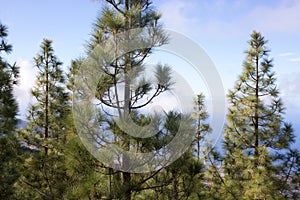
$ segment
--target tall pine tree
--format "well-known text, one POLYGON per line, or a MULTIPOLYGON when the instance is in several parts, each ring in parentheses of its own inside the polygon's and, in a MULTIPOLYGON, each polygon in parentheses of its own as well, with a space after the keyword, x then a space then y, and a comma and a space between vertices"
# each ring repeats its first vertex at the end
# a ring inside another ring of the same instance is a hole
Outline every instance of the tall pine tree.
POLYGON ((25 163, 25 168, 19 182, 19 197, 23 199, 62 199, 66 185, 66 173, 64 151, 63 147, 65 143, 66 131, 68 131, 68 121, 70 113, 70 108, 68 102, 68 95, 65 90, 65 79, 61 68, 62 64, 57 58, 54 53, 51 40, 44 39, 41 45, 41 49, 38 55, 34 58, 35 66, 38 70, 38 74, 36 84, 32 90, 32 94, 37 102, 30 107, 28 117, 29 122, 27 128, 23 132, 24 140, 29 148, 33 151, 27 155, 25 163))
MULTIPOLYGON (((154 82, 142 77, 144 70, 144 61, 150 54, 153 47, 162 45, 166 42, 167 37, 163 32, 161 26, 158 22, 160 16, 153 8, 150 1, 146 0, 133 1, 135 0, 116 1, 106 0, 107 4, 102 10, 100 15, 95 22, 93 34, 88 46, 87 52, 93 54, 96 48, 105 49, 105 43, 108 38, 112 38, 116 46, 115 51, 111 54, 118 55, 114 60, 102 67, 96 66, 101 72, 96 93, 96 97, 99 103, 104 109, 101 114, 100 127, 109 127, 110 131, 114 134, 112 142, 118 145, 127 151, 132 150, 137 152, 150 151, 155 147, 144 145, 143 141, 129 136, 125 131, 114 122, 109 114, 107 115, 106 111, 112 109, 116 109, 120 117, 127 119, 129 115, 137 125, 148 125, 150 122, 150 118, 141 114, 140 110, 149 104, 152 100, 163 92, 169 89, 171 82, 170 71, 169 67, 160 65, 156 69, 155 74, 156 82, 154 82), (143 28, 150 33, 151 38, 143 38, 148 42, 148 47, 128 51, 122 45, 118 46, 120 41, 131 41, 142 36, 136 35, 138 37, 130 38, 133 36, 127 32, 135 28, 143 28)), ((113 169, 102 169, 108 171, 109 181, 109 187, 114 183, 114 187, 119 189, 119 191, 115 191, 112 198, 132 199, 133 192, 139 188, 138 182, 144 183, 155 175, 150 174, 149 177, 133 175, 128 172, 120 172, 113 169)), ((125 169, 130 167, 127 162, 130 158, 125 158, 122 164, 125 169)))
POLYGON ((246 54, 242 75, 240 75, 234 89, 229 91, 228 97, 229 105, 229 109, 227 117, 227 123, 224 136, 224 146, 225 154, 222 166, 222 171, 219 175, 221 187, 219 191, 222 198, 227 199, 283 199, 276 184, 276 176, 274 162, 281 151, 287 149, 294 140, 291 124, 284 123, 283 118, 284 109, 283 106, 276 83, 275 73, 272 72, 273 62, 268 56, 269 51, 266 46, 267 40, 258 32, 254 31, 249 42, 250 47, 246 54))

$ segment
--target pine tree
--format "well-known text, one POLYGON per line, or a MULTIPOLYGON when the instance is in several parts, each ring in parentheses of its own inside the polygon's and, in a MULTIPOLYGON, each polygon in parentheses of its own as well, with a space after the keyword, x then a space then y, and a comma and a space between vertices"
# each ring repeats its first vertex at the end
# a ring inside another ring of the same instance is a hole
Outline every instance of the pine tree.
POLYGON ((16 135, 16 126, 17 122, 16 115, 17 117, 18 108, 17 103, 13 95, 13 87, 17 84, 17 80, 19 72, 19 68, 15 65, 10 65, 2 56, 3 53, 11 53, 12 49, 12 45, 8 44, 6 40, 8 33, 7 27, 0 23, 0 199, 11 199, 15 189, 14 184, 19 175, 19 169, 21 161, 20 158, 20 146, 17 140, 16 135))
MULTIPOLYGON (((109 127, 109 130, 114 134, 113 143, 118 145, 125 150, 134 150, 138 152, 145 151, 149 151, 154 148, 147 145, 141 140, 131 137, 114 122, 109 114, 105 113, 108 109, 116 109, 120 117, 127 119, 129 115, 136 124, 149 124, 150 117, 140 113, 139 110, 147 105, 156 97, 168 89, 171 84, 170 68, 162 65, 157 66, 155 74, 156 82, 154 83, 141 76, 145 70, 143 64, 146 57, 149 56, 153 47, 162 45, 166 42, 167 37, 162 31, 161 26, 158 22, 160 15, 156 13, 148 0, 132 1, 134 0, 116 1, 107 0, 107 6, 103 8, 102 12, 95 22, 93 35, 88 45, 87 51, 90 55, 96 52, 94 50, 100 47, 100 51, 106 47, 105 43, 109 37, 113 38, 116 45, 116 50, 113 55, 119 55, 112 61, 105 66, 94 66, 101 70, 101 74, 96 93, 96 97, 104 110, 99 115, 101 127, 109 127), (150 45, 146 48, 127 51, 125 46, 118 46, 119 42, 124 42, 140 38, 143 33, 138 34, 133 37, 128 31, 135 28, 144 28, 152 33, 151 38, 144 38, 150 45)), ((133 175, 128 172, 120 172, 113 169, 101 169, 104 171, 110 171, 114 176, 109 175, 111 179, 109 185, 114 184, 116 188, 120 188, 119 191, 115 191, 115 198, 131 199, 134 191, 137 187, 136 183, 143 182, 142 177, 133 175), (119 179, 121 174, 121 181, 114 181, 119 179)), ((127 162, 129 158, 122 163, 123 168, 129 167, 127 162)), ((149 177, 153 176, 150 173, 149 177)))
POLYGON ((282 150, 287 149, 294 140, 291 124, 284 123, 283 118, 284 108, 281 100, 279 97, 279 92, 275 83, 276 80, 274 71, 272 73, 273 61, 268 56, 269 51, 266 46, 267 42, 261 33, 253 31, 249 43, 250 47, 246 54, 246 58, 244 62, 243 72, 236 83, 234 89, 229 91, 228 98, 230 105, 227 117, 227 124, 225 129, 224 144, 225 155, 222 167, 222 172, 220 177, 222 186, 220 191, 225 199, 281 199, 282 197, 279 193, 275 183, 276 178, 274 167, 275 155, 282 150))
POLYGON ((36 100, 36 104, 31 105, 28 116, 29 122, 27 128, 23 131, 24 141, 32 152, 27 155, 25 163, 25 169, 19 181, 19 197, 23 199, 61 199, 63 195, 66 184, 66 175, 64 151, 63 145, 65 144, 66 136, 65 132, 69 130, 68 123, 70 112, 70 108, 68 102, 69 98, 64 85, 65 79, 61 68, 62 64, 53 53, 52 40, 44 39, 41 45, 41 50, 38 55, 34 58, 35 66, 39 72, 36 83, 32 91, 32 94, 36 100))

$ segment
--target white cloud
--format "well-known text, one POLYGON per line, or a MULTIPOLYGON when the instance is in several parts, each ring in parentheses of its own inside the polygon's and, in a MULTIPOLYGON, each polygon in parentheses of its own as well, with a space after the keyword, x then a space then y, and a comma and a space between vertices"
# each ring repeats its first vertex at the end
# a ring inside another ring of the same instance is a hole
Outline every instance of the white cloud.
POLYGON ((280 53, 279 56, 282 57, 287 57, 295 55, 295 53, 291 52, 283 52, 285 53, 280 53))
POLYGON ((295 34, 300 33, 300 25, 299 21, 300 17, 300 1, 286 0, 281 0, 278 5, 274 2, 269 4, 263 3, 258 3, 256 7, 251 7, 248 1, 239 0, 232 4, 229 4, 222 0, 214 1, 191 1, 172 0, 168 1, 165 1, 158 9, 164 13, 162 19, 166 26, 178 31, 199 36, 200 35, 215 37, 230 38, 243 35, 254 29, 267 33, 278 34, 276 33, 295 34))
POLYGON ((188 32, 192 29, 191 28, 195 22, 196 19, 194 17, 188 16, 188 14, 195 6, 193 2, 191 1, 171 0, 173 1, 166 1, 162 4, 157 4, 161 6, 159 6, 158 10, 163 13, 162 18, 162 20, 164 24, 167 28, 170 28, 180 32, 188 32))
POLYGON ((268 32, 272 32, 295 33, 300 33, 300 25, 299 21, 300 15, 300 1, 290 1, 282 0, 278 6, 274 8, 271 6, 259 6, 250 12, 245 21, 250 21, 260 30, 268 32))
MULTIPOLYGON (((246 31, 257 30, 265 33, 280 34, 295 34, 300 33, 300 25, 299 21, 300 17, 300 1, 288 1, 282 0, 279 4, 275 6, 269 5, 259 5, 251 9, 247 10, 238 17, 234 18, 230 21, 226 21, 221 18, 216 19, 215 21, 210 21, 207 26, 216 33, 220 33, 229 36, 235 36, 242 33, 246 31), (211 28, 215 26, 215 29, 211 28)), ((230 8, 233 10, 235 8, 230 8)))
POLYGON ((293 111, 298 112, 300 107, 299 108, 300 92, 300 72, 296 73, 291 73, 282 75, 279 80, 279 84, 281 95, 286 106, 293 111))
POLYGON ((288 61, 291 62, 300 62, 300 57, 295 54, 296 53, 290 52, 284 52, 286 53, 282 53, 277 56, 282 57, 288 57, 288 61))
POLYGON ((20 68, 20 73, 19 82, 18 86, 15 87, 14 93, 16 97, 17 101, 19 105, 19 113, 21 118, 25 118, 26 113, 29 103, 32 102, 31 91, 32 88, 35 82, 36 72, 33 67, 31 63, 29 61, 21 59, 18 59, 17 64, 20 68))
POLYGON ((291 62, 300 62, 300 57, 296 57, 298 58, 292 58, 288 60, 291 62))

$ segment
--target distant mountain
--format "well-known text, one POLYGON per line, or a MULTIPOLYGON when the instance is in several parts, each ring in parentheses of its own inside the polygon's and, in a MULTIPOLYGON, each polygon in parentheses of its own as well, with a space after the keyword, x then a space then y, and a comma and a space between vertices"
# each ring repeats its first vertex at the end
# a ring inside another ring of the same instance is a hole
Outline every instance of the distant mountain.
POLYGON ((295 123, 293 124, 292 124, 294 129, 294 133, 296 137, 295 140, 296 140, 294 145, 293 146, 293 147, 298 149, 299 151, 300 149, 300 124, 296 123, 295 123))
MULTIPOLYGON (((20 146, 21 145, 23 151, 26 152, 24 151, 29 152, 39 152, 40 150, 35 146, 29 145, 25 142, 20 142, 20 146)), ((28 122, 25 121, 21 119, 17 119, 17 129, 26 128, 28 123, 28 122)))
MULTIPOLYGON (((27 124, 27 122, 21 119, 17 119, 17 124, 16 128, 18 129, 22 128, 26 128, 27 124)), ((0 137, 5 137, 5 134, 1 133, 0 132, 0 137)))
POLYGON ((24 128, 26 128, 27 124, 27 122, 21 119, 17 119, 17 129, 24 128))

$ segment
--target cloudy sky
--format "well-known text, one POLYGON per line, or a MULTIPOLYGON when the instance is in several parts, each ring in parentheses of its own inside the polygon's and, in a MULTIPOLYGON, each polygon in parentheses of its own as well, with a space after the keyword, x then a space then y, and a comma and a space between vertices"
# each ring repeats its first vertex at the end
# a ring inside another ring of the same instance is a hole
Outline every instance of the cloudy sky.
MULTIPOLYGON (((277 75, 279 88, 286 107, 286 120, 294 124, 296 133, 300 135, 300 119, 299 115, 300 105, 300 1, 294 0, 213 0, 154 0, 153 5, 163 14, 162 21, 166 27, 179 32, 188 37, 202 47, 214 62, 224 84, 225 92, 232 88, 237 77, 241 73, 243 60, 245 56, 243 52, 248 48, 249 35, 254 30, 261 31, 268 41, 268 46, 271 50, 270 56, 274 58, 274 69, 277 75)), ((98 15, 102 4, 96 1, 86 0, 11 0, 1 1, 0 12, 0 21, 9 27, 9 41, 13 46, 14 50, 12 54, 5 57, 11 62, 17 62, 21 69, 21 81, 15 92, 20 105, 20 116, 24 118, 30 97, 30 89, 34 83, 35 72, 32 67, 32 59, 39 50, 39 46, 44 37, 51 39, 56 53, 67 69, 70 64, 70 60, 78 57, 84 53, 84 44, 88 39, 92 29, 91 25, 98 15)))

